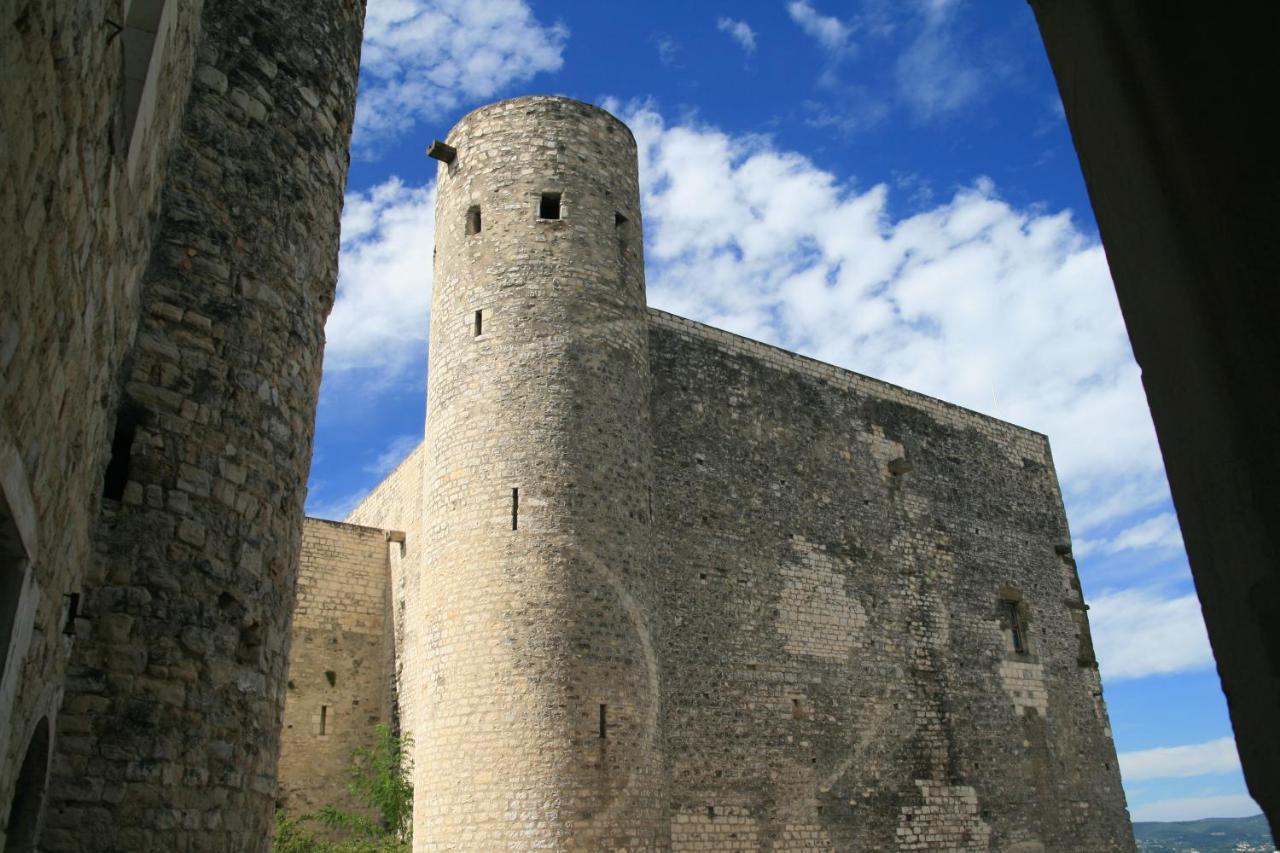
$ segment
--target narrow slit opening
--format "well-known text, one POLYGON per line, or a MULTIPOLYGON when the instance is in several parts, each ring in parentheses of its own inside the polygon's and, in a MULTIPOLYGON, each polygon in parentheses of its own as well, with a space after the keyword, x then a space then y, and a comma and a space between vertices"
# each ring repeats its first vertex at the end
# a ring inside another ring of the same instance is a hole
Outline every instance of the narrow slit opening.
POLYGON ((1006 620, 1011 633, 1013 648, 1016 653, 1023 654, 1027 653, 1027 643, 1024 623, 1019 602, 1006 599, 1003 603, 1006 620))
POLYGON ((75 636, 75 622, 79 615, 80 593, 76 592, 64 594, 65 607, 65 622, 63 628, 63 634, 69 636, 75 636))
POLYGON ((479 206, 471 206, 466 213, 466 221, 465 232, 467 236, 471 236, 480 233, 482 229, 482 225, 481 210, 479 206))
POLYGON ((480 337, 483 333, 483 309, 475 310, 474 316, 473 331, 473 337, 480 337))
POLYGON ((327 726, 327 705, 321 705, 319 720, 319 728, 318 735, 325 735, 327 726))
POLYGON ((607 739, 607 704, 599 704, 599 719, 598 723, 599 727, 599 739, 607 739))
POLYGON ((512 488, 511 524, 511 528, 513 531, 518 529, 519 497, 519 488, 512 488))
POLYGON ((118 412, 111 444, 110 458, 104 473, 103 497, 117 501, 121 500, 130 476, 131 452, 140 418, 137 409, 130 405, 122 405, 118 412))
POLYGON ((561 219, 561 193, 555 192, 546 192, 541 194, 539 205, 539 218, 546 220, 556 220, 561 219))

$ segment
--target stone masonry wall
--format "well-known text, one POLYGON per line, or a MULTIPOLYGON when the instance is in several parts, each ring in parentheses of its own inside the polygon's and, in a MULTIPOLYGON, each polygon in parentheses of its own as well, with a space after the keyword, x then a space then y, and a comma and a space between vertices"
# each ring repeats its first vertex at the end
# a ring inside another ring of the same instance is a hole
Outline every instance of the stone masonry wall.
POLYGON ((674 850, 903 850, 1132 851, 1134 846, 1051 458, 1045 437, 911 392, 659 312, 651 312, 655 461, 655 564, 662 575, 660 652, 674 850), (1017 606, 1027 650, 1016 652, 1006 603, 1017 606))
MULTIPOLYGON (((84 574, 91 561, 90 533, 97 514, 114 418, 118 370, 137 326, 139 281, 151 247, 162 179, 190 87, 201 4, 198 0, 168 0, 161 48, 152 53, 148 107, 134 128, 126 127, 121 101, 124 43, 103 19, 119 16, 74 0, 15 0, 0 11, 0 233, 0 399, 0 530, 12 524, 23 531, 12 549, 0 549, 0 607, 6 607, 7 656, 0 685, 0 845, 25 843, 7 837, 14 795, 38 812, 45 774, 18 792, 14 783, 35 729, 57 723, 67 663, 75 637, 66 633, 69 594, 85 592, 84 574)), ((27 839, 39 834, 36 826, 21 828, 27 839)), ((66 723, 64 734, 78 736, 75 723, 66 723)), ((90 629, 83 620, 72 627, 81 635, 90 629)), ((86 709, 72 705, 66 713, 77 716, 86 709)))
POLYGON ((446 137, 458 157, 439 167, 423 485, 422 607, 407 616, 422 632, 407 653, 416 693, 415 849, 657 850, 667 847, 665 779, 662 768, 658 674, 649 619, 656 595, 649 563, 649 372, 635 142, 624 125, 602 110, 565 98, 527 97, 485 106, 463 118, 446 137))
MULTIPOLYGON (((388 559, 390 623, 393 636, 393 660, 389 678, 393 696, 391 721, 397 733, 412 735, 416 729, 415 710, 411 698, 417 694, 414 679, 416 671, 408 662, 408 652, 418 647, 421 626, 406 617, 409 612, 420 612, 420 598, 424 594, 421 583, 422 531, 422 471, 423 445, 419 444, 348 516, 347 523, 375 527, 404 534, 404 541, 388 549, 388 559)), ((406 752, 412 760, 414 747, 411 739, 406 752)))
POLYGON ((69 674, 44 846, 47 850, 266 850, 271 836, 288 636, 326 315, 332 303, 363 9, 355 0, 294 1, 207 0, 201 12, 195 79, 166 179, 156 242, 140 287, 142 313, 137 338, 123 368, 121 409, 137 420, 133 440, 117 448, 116 464, 126 482, 119 500, 105 500, 83 610, 89 629, 77 644, 69 674))
POLYGON ((358 812, 360 806, 348 790, 353 752, 372 745, 374 725, 389 722, 391 706, 388 547, 398 550, 398 543, 389 543, 383 530, 309 518, 304 521, 296 601, 293 618, 279 770, 279 803, 291 815, 309 814, 326 805, 358 812))

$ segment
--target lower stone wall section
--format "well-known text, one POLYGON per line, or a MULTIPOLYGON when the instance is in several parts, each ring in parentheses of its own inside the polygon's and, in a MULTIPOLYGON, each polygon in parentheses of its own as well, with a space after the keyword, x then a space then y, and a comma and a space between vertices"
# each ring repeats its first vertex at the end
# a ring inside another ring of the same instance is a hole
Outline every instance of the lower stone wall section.
POLYGON ((309 518, 304 523, 296 606, 293 624, 279 771, 279 805, 291 815, 309 814, 326 805, 359 812, 359 806, 347 789, 354 751, 373 744, 375 724, 389 722, 392 701, 388 676, 392 658, 389 619, 388 550, 399 546, 389 542, 383 530, 309 518))

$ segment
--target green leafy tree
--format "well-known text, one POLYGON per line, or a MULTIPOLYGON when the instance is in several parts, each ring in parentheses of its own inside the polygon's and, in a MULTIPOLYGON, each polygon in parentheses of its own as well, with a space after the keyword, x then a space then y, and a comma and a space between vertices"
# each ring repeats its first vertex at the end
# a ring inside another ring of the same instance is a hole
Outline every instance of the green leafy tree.
POLYGON ((377 724, 373 747, 356 749, 353 759, 349 789, 364 805, 379 815, 377 819, 327 806, 312 814, 294 818, 277 811, 274 853, 410 853, 412 837, 412 802, 411 763, 407 753, 412 741, 408 736, 396 737, 386 724, 377 724), (312 822, 330 830, 329 835, 342 835, 341 840, 327 840, 318 836, 306 826, 312 822))

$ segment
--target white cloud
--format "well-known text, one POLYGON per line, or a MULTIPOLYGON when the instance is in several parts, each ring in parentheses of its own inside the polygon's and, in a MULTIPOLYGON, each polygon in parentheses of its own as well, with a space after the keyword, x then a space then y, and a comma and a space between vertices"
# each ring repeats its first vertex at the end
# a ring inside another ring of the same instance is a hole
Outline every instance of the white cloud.
POLYGON ((1193 593, 1169 598, 1156 589, 1134 588, 1092 596, 1089 621, 1103 676, 1110 682, 1208 668, 1214 664, 1197 597, 1193 593))
POLYGON ((950 0, 928 0, 921 4, 923 23, 915 37, 900 53, 895 67, 896 82, 899 96, 918 120, 928 121, 964 108, 980 95, 983 87, 983 76, 956 42, 951 16, 956 4, 950 0))
POLYGON ((1112 555, 1130 551, 1148 550, 1168 552, 1182 550, 1183 542, 1178 522, 1173 512, 1165 512, 1145 519, 1122 530, 1110 538, 1078 539, 1075 543, 1074 553, 1078 558, 1090 555, 1112 555))
POLYGON ((678 67, 678 59, 681 45, 673 38, 665 34, 656 34, 653 38, 661 64, 670 67, 678 67))
POLYGON ((309 500, 306 507, 306 515, 310 517, 338 521, 343 521, 369 492, 368 487, 363 487, 357 491, 329 500, 309 500))
POLYGON ((833 53, 843 52, 850 46, 851 28, 837 18, 820 14, 808 0, 792 0, 787 6, 789 15, 805 34, 816 40, 827 51, 833 53))
POLYGON ((1123 778, 1128 782, 1147 779, 1188 777, 1216 773, 1232 772, 1241 768, 1235 743, 1233 737, 1224 737, 1202 743, 1171 747, 1164 747, 1119 753, 1118 757, 1123 778))
POLYGON ((739 44, 746 53, 751 54, 756 50, 756 34, 745 21, 740 21, 725 17, 720 17, 717 22, 717 27, 719 31, 727 33, 739 44))
POLYGON ((370 0, 366 15, 354 144, 359 152, 411 129, 415 121, 436 119, 461 104, 489 99, 507 86, 560 68, 568 32, 563 24, 542 25, 524 0, 370 0))
POLYGON ((325 371, 341 371, 356 368, 377 368, 383 381, 392 381, 425 349, 430 304, 435 186, 409 187, 395 177, 366 191, 349 193, 343 211, 337 300, 326 327, 325 371))
POLYGON ((1181 548, 1183 544, 1179 524, 1173 513, 1166 512, 1149 518, 1121 532, 1111 540, 1106 549, 1108 553, 1117 553, 1125 551, 1146 549, 1150 548, 1171 549, 1181 548))
POLYGON ((1134 806, 1129 810, 1133 821, 1183 821, 1210 818, 1243 817, 1257 815, 1262 811, 1256 802, 1246 794, 1235 794, 1165 799, 1134 806))
POLYGON ((385 450, 377 456, 375 460, 366 466, 364 470, 380 478, 391 472, 423 439, 422 434, 405 434, 394 438, 389 442, 385 450))

